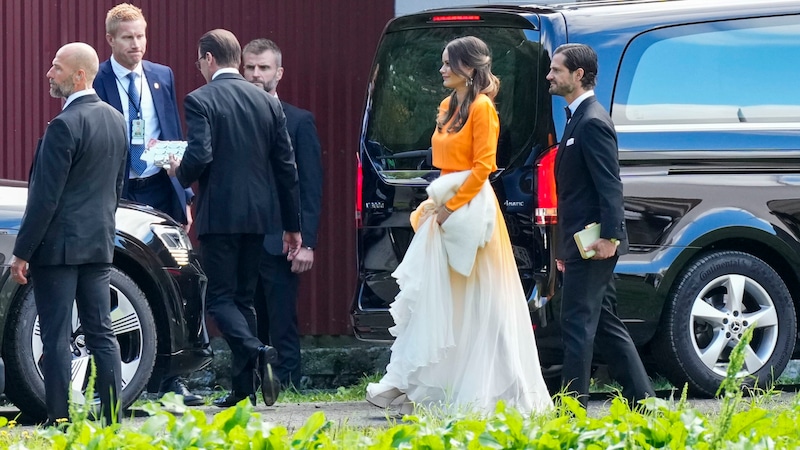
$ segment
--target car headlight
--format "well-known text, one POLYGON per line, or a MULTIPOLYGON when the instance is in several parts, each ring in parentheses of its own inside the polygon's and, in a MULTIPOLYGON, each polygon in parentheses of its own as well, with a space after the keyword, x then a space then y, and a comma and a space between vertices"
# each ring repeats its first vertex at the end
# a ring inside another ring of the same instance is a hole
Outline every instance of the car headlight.
POLYGON ((179 266, 184 266, 189 264, 189 254, 192 249, 191 241, 185 231, 181 227, 162 225, 151 225, 152 232, 157 236, 179 266))

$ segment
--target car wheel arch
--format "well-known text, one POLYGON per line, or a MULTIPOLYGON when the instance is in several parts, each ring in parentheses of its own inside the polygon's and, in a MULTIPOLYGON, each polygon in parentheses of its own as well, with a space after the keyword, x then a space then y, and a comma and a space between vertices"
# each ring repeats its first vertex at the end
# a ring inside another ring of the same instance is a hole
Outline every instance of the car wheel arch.
POLYGON ((173 331, 170 325, 172 315, 164 302, 158 301, 154 301, 154 299, 166 297, 168 295, 159 288, 159 284, 147 270, 133 258, 120 252, 115 252, 113 265, 123 272, 137 284, 144 294, 151 311, 155 320, 156 332, 159 337, 157 344, 157 354, 168 354, 172 353, 171 345, 173 331))
MULTIPOLYGON (((695 235, 696 239, 681 246, 661 247, 649 261, 659 261, 658 265, 648 270, 658 279, 651 281, 655 286, 653 293, 655 303, 662 306, 657 319, 659 324, 664 323, 668 302, 675 284, 683 272, 697 259, 710 252, 735 251, 742 252, 759 258, 777 272, 791 294, 800 324, 800 259, 800 255, 783 239, 778 236, 779 233, 768 233, 761 229, 738 225, 714 230, 701 235, 695 235)), ((625 256, 618 263, 617 273, 627 274, 625 256)), ((655 329, 649 339, 639 344, 646 345, 653 340, 655 329)), ((795 350, 795 354, 800 354, 800 345, 795 350)), ((632 270, 637 266, 631 265, 632 270)))
MULTIPOLYGON (((700 255, 709 251, 740 251, 754 256, 764 261, 779 273, 792 294, 796 306, 800 306, 800 243, 789 236, 782 229, 771 226, 756 227, 745 224, 743 220, 756 218, 749 212, 739 210, 734 216, 740 220, 735 223, 730 223, 724 227, 708 228, 707 220, 716 220, 713 213, 704 215, 704 219, 693 222, 680 229, 675 229, 664 242, 670 243, 670 247, 662 247, 651 260, 661 259, 658 272, 661 274, 656 291, 659 298, 665 300, 669 295, 673 284, 687 266, 700 255), (674 256, 669 257, 670 248, 681 248, 674 256)), ((724 211, 727 218, 731 218, 730 211, 724 211)))
MULTIPOLYGON (((791 254, 791 250, 787 246, 786 240, 797 240, 780 236, 782 229, 780 225, 766 221, 751 212, 740 208, 722 207, 709 209, 698 214, 688 214, 678 219, 674 225, 670 226, 669 230, 665 236, 655 243, 643 243, 647 245, 656 245, 665 248, 674 247, 700 250, 718 245, 722 242, 739 240, 746 241, 752 241, 765 244, 773 248, 780 253, 791 254)), ((641 243, 631 242, 630 246, 634 247, 641 243)), ((673 265, 669 260, 666 264, 673 265)))
MULTIPOLYGON (((0 290, 0 318, 3 318, 0 321, 0 352, 1 354, 4 347, 7 317, 14 306, 21 293, 20 291, 25 287, 14 282, 7 280, 3 282, 2 290, 0 290)), ((9 277, 10 279, 10 270, 9 273, 9 277)))
POLYGON ((767 235, 761 234, 745 233, 740 226, 736 233, 732 233, 735 237, 729 236, 729 234, 713 236, 704 236, 704 239, 693 243, 691 252, 686 252, 686 257, 682 264, 676 266, 670 273, 672 281, 694 260, 700 255, 713 251, 737 251, 754 256, 762 260, 780 275, 793 297, 795 306, 800 306, 800 241, 794 244, 799 247, 795 249, 774 234, 767 235))

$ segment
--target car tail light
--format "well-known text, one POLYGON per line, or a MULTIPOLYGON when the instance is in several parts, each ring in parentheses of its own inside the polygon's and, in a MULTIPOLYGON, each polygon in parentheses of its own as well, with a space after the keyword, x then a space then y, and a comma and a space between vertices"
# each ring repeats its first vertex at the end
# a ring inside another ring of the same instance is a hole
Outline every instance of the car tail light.
POLYGON ((537 206, 534 220, 537 225, 557 224, 557 201, 555 177, 555 163, 558 146, 557 143, 545 150, 536 162, 537 177, 536 179, 537 185, 536 189, 537 193, 537 206))
POLYGON ((355 224, 357 228, 362 228, 362 218, 363 196, 362 192, 363 182, 363 176, 362 165, 359 154, 356 153, 357 168, 356 175, 356 184, 355 207, 355 224))

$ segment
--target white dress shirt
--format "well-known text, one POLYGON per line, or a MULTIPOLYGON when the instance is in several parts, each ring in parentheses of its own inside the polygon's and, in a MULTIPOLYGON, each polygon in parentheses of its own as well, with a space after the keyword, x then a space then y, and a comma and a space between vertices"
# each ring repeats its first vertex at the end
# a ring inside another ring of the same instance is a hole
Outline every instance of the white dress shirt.
MULTIPOLYGON (((145 137, 144 142, 146 146, 152 139, 158 139, 161 134, 160 126, 153 99, 146 76, 143 71, 141 63, 132 71, 120 65, 112 56, 110 60, 116 79, 116 83, 127 125, 130 126, 129 107, 129 99, 127 91, 129 83, 128 73, 134 72, 138 75, 136 82, 140 97, 141 117, 144 121, 145 129, 145 137)), ((148 162, 147 168, 140 176, 131 170, 129 178, 146 178, 155 174, 162 169, 148 162)), ((130 140, 130 129, 128 136, 130 140)))
POLYGON ((89 88, 83 90, 72 93, 66 100, 62 108, 62 110, 66 109, 66 108, 71 102, 80 97, 87 95, 94 94, 95 90, 93 88, 89 88))
POLYGON ((568 106, 570 110, 573 115, 582 102, 587 98, 594 95, 594 91, 591 89, 585 92, 577 98, 568 106))
POLYGON ((212 76, 211 79, 214 80, 217 76, 222 74, 224 73, 228 73, 239 74, 239 73, 238 69, 234 68, 226 67, 225 68, 221 68, 216 71, 212 76))

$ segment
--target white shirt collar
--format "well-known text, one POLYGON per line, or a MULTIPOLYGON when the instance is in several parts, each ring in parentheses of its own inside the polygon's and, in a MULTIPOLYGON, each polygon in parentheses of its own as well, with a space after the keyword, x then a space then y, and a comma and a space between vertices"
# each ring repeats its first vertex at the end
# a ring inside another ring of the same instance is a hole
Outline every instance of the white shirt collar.
POLYGON ((235 68, 229 67, 225 67, 219 69, 213 74, 211 79, 214 80, 217 76, 222 74, 224 73, 228 73, 239 74, 238 70, 235 68))
POLYGON ((574 114, 577 109, 584 100, 589 97, 594 95, 594 93, 593 89, 590 89, 575 99, 569 106, 570 110, 574 114))
POLYGON ((116 61, 112 55, 110 59, 111 64, 113 71, 115 75, 119 80, 125 80, 129 73, 134 72, 141 78, 143 70, 141 62, 132 70, 128 69, 124 67, 116 61))
POLYGON ((73 101, 78 98, 88 95, 95 94, 95 89, 91 88, 90 88, 72 93, 67 99, 62 109, 63 110, 73 101))

